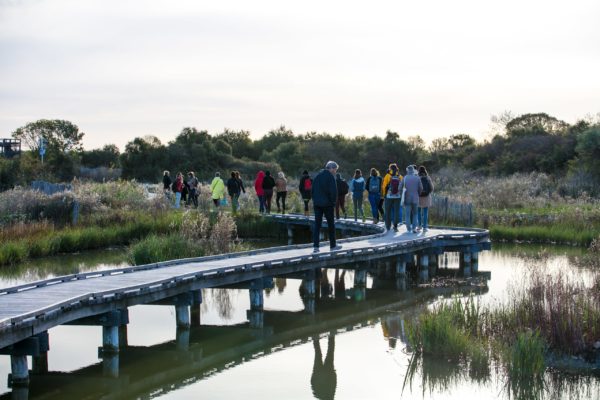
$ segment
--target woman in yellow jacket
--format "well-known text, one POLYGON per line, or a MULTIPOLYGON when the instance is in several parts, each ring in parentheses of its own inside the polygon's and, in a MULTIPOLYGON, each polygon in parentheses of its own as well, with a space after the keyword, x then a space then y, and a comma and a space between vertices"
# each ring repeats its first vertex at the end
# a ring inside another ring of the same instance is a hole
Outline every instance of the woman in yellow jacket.
POLYGON ((225 191, 225 185, 221 177, 219 172, 216 172, 215 176, 211 183, 210 188, 212 195, 212 199, 214 204, 217 210, 220 205, 222 199, 224 199, 225 191))

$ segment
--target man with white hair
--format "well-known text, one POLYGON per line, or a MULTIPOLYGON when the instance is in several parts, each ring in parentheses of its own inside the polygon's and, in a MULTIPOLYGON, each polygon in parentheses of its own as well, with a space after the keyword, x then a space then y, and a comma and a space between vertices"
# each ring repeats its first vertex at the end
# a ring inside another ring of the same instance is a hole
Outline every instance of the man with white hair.
POLYGON ((337 163, 333 161, 328 161, 323 170, 314 178, 312 186, 312 195, 315 219, 315 223, 313 233, 313 252, 319 252, 319 247, 320 231, 322 226, 323 214, 327 220, 330 245, 332 251, 341 249, 341 245, 336 245, 335 230, 334 209, 337 199, 337 187, 335 177, 338 167, 337 163))

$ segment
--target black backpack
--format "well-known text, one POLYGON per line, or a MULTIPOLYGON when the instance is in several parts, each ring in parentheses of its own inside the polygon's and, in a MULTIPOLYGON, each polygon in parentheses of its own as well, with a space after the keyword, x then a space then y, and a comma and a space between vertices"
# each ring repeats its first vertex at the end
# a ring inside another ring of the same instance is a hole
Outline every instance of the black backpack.
POLYGON ((420 197, 424 197, 430 194, 432 190, 430 182, 428 176, 422 176, 420 177, 423 189, 421 193, 420 192, 420 197))

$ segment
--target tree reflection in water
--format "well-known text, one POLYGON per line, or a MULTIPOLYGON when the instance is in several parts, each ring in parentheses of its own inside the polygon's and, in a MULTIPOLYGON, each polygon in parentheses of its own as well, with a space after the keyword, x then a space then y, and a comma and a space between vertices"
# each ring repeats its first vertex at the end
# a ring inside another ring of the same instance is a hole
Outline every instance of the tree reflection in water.
POLYGON ((211 303, 215 303, 219 316, 224 319, 231 319, 233 308, 233 302, 231 297, 233 292, 239 292, 239 290, 231 289, 221 289, 215 288, 213 289, 202 289, 202 296, 203 300, 210 299, 210 301, 203 301, 201 304, 203 314, 204 313, 208 312, 211 307, 211 303))
POLYGON ((337 376, 334 364, 335 340, 335 331, 330 331, 328 337, 328 345, 325 360, 323 360, 320 344, 320 339, 318 335, 313 336, 312 339, 314 350, 314 360, 311 378, 311 385, 314 396, 319 399, 334 399, 337 385, 337 376))

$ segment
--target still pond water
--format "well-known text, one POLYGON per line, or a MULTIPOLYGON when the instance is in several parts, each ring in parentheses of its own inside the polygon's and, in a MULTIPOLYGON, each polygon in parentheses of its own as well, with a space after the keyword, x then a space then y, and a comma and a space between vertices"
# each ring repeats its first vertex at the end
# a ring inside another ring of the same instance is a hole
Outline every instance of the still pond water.
MULTIPOLYGON (((6 386, 6 378, 11 369, 9 356, 0 356, 0 399, 18 398, 41 399, 230 399, 234 398, 255 399, 273 398, 288 399, 334 398, 343 399, 512 399, 502 372, 492 367, 483 378, 443 359, 422 359, 413 374, 408 374, 411 355, 406 346, 405 322, 456 290, 408 287, 400 290, 394 278, 385 278, 385 273, 369 275, 366 290, 354 289, 354 273, 352 269, 324 270, 314 314, 300 295, 301 280, 278 278, 264 296, 264 329, 253 329, 248 326, 249 295, 246 289, 212 289, 203 291, 203 302, 200 309, 200 326, 192 327, 188 333, 176 330, 174 306, 142 305, 129 308, 128 345, 119 355, 119 377, 107 377, 97 351, 102 341, 100 327, 60 326, 50 330, 49 374, 32 375, 28 391, 17 393, 6 386)), ((479 270, 492 274, 486 288, 478 291, 480 302, 497 302, 507 298, 507 286, 518 281, 529 268, 540 268, 551 273, 564 271, 581 279, 589 279, 589 272, 576 266, 573 260, 582 254, 578 249, 542 246, 495 245, 493 250, 480 254, 479 270)), ((58 275, 126 266, 126 253, 122 250, 111 250, 37 261, 1 271, 0 286, 5 287, 58 275)), ((580 375, 548 370, 544 388, 536 395, 549 399, 600 399, 600 378, 593 374, 580 375)), ((458 254, 448 253, 443 260, 451 271, 458 268, 458 254)))

